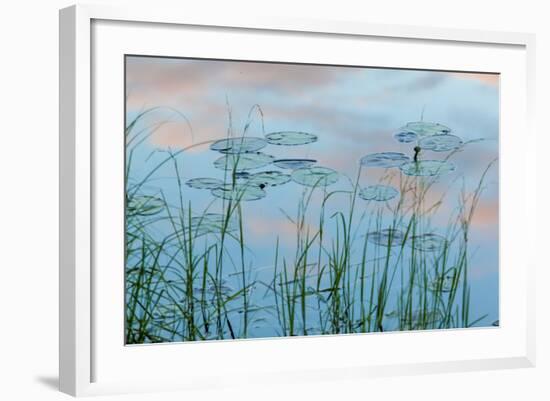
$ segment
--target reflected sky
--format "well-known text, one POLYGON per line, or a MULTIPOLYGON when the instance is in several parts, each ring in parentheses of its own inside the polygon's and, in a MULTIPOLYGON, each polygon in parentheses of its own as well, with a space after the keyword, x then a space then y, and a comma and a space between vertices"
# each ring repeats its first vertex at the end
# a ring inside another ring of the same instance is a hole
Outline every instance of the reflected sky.
MULTIPOLYGON (((344 177, 330 189, 350 188, 347 178, 356 180, 361 157, 374 152, 401 152, 413 158, 415 143, 400 143, 394 137, 401 127, 410 122, 422 120, 443 124, 464 142, 484 139, 470 144, 451 158, 456 170, 439 179, 429 197, 434 200, 445 197, 433 219, 432 224, 436 232, 443 230, 459 204, 461 189, 474 190, 485 168, 498 157, 499 105, 498 75, 328 66, 162 58, 132 56, 126 58, 127 121, 131 121, 140 111, 152 107, 161 107, 143 120, 141 129, 155 129, 152 134, 135 153, 132 169, 135 177, 143 176, 163 155, 154 150, 177 150, 230 135, 263 136, 267 133, 282 131, 308 132, 317 135, 319 141, 301 146, 268 146, 261 151, 278 158, 316 159, 318 165, 338 171, 344 177)), ((472 314, 490 314, 483 322, 487 326, 498 317, 498 163, 488 172, 478 209, 472 220, 470 276, 472 280, 472 314)), ((252 267, 268 266, 273 260, 273 244, 279 239, 283 251, 291 255, 295 242, 295 227, 284 215, 294 216, 303 187, 293 182, 267 189, 267 197, 246 203, 243 213, 252 267)), ((212 151, 206 144, 184 151, 180 156, 183 181, 199 177, 224 179, 223 171, 212 166, 221 153, 212 151)), ((183 202, 199 213, 205 211, 219 212, 221 201, 213 200, 210 190, 185 189, 183 202)), ((173 173, 170 166, 158 170, 148 186, 151 191, 161 189, 168 199, 175 202, 177 196, 173 173)), ((387 170, 378 168, 363 168, 359 180, 361 187, 377 184, 387 170)), ((447 153, 424 150, 421 156, 427 160, 442 160, 447 153)), ((333 213, 345 207, 345 199, 336 197, 329 208, 333 213)), ((367 202, 359 202, 357 207, 366 209, 367 202)), ((353 257, 359 258, 360 248, 353 257)), ((284 171, 272 166, 268 169, 284 171)))

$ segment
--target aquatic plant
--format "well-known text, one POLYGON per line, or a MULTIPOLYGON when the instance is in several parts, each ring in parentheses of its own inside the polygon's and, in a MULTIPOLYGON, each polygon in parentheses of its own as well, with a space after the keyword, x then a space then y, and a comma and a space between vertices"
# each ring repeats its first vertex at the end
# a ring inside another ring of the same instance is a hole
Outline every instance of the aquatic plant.
POLYGON ((275 132, 267 134, 266 138, 269 143, 275 145, 292 146, 303 145, 315 142, 318 140, 317 136, 313 134, 304 132, 290 131, 285 131, 281 132, 275 132))
POLYGON ((403 143, 409 143, 417 141, 418 137, 418 135, 413 131, 406 130, 402 130, 394 134, 394 137, 398 142, 403 143))
POLYGON ((410 122, 408 123, 400 129, 400 132, 412 132, 416 134, 420 138, 428 136, 446 135, 451 133, 451 129, 439 123, 422 121, 410 122))
MULTIPOLYGON (((468 280, 470 258, 470 226, 484 187, 484 182, 490 163, 471 193, 464 187, 454 213, 446 228, 431 224, 443 201, 429 197, 435 184, 458 170, 450 159, 467 145, 447 127, 437 123, 409 122, 394 135, 397 143, 414 145, 420 148, 413 159, 404 153, 391 151, 367 154, 357 161, 357 174, 352 178, 327 166, 316 166, 316 159, 276 158, 262 151, 270 146, 313 146, 323 138, 315 134, 295 131, 271 132, 262 137, 246 136, 250 120, 237 135, 230 121, 227 137, 177 150, 156 151, 146 158, 149 164, 146 170, 133 170, 135 157, 156 126, 144 126, 143 117, 152 111, 144 110, 127 124, 126 197, 126 344, 260 337, 372 332, 473 327, 486 316, 470 317, 470 286, 468 280), (249 248, 245 217, 249 204, 268 200, 271 192, 293 187, 299 189, 295 210, 281 210, 281 216, 293 229, 293 250, 284 249, 279 235, 272 247, 272 264, 257 267, 254 257, 255 250, 249 248), (186 162, 187 149, 206 145, 211 153, 221 155, 213 163, 220 176, 183 178, 182 171, 194 171, 186 162), (197 205, 185 200, 189 192, 211 194, 209 203, 197 205), (442 160, 422 159, 422 150, 450 153, 442 160), (363 181, 370 178, 369 169, 384 169, 380 180, 364 186, 363 181), (163 188, 154 179, 167 179, 169 183, 163 188), (334 208, 335 199, 347 206, 334 208)), ((248 115, 259 114, 263 128, 263 111, 256 105, 248 115)))
POLYGON ((402 164, 399 167, 402 172, 407 175, 412 176, 436 176, 453 172, 455 170, 455 166, 451 163, 447 161, 441 160, 422 160, 418 161, 415 161, 402 164))
POLYGON ((258 151, 266 146, 267 146, 267 141, 262 138, 250 137, 246 137, 242 136, 244 137, 227 138, 216 141, 210 145, 210 149, 216 151, 223 153, 233 154, 237 154, 247 152, 253 152, 258 151))
POLYGON ((375 153, 367 155, 361 158, 360 162, 362 166, 369 167, 375 167, 388 168, 397 167, 411 160, 407 155, 397 152, 382 152, 380 153, 375 153))
POLYGON ((339 175, 335 170, 324 167, 317 166, 313 167, 307 167, 294 170, 291 176, 292 180, 299 184, 312 187, 323 187, 331 185, 335 183, 339 180, 339 175))
POLYGON ((238 172, 255 169, 266 166, 272 163, 275 157, 259 152, 246 152, 234 154, 233 153, 222 156, 214 162, 214 166, 219 169, 232 170, 238 172))
POLYGON ((210 178, 204 177, 206 178, 197 178, 189 179, 186 183, 189 187, 197 189, 213 189, 218 188, 223 185, 224 185, 224 182, 220 179, 214 178, 210 178))
POLYGON ((314 165, 318 161, 311 159, 278 159, 274 160, 273 164, 278 167, 284 169, 290 169, 294 170, 294 169, 310 167, 314 165))
POLYGON ((392 199, 399 195, 399 191, 392 186, 384 185, 376 184, 378 185, 371 185, 361 189, 359 193, 360 197, 366 200, 387 201, 392 199))

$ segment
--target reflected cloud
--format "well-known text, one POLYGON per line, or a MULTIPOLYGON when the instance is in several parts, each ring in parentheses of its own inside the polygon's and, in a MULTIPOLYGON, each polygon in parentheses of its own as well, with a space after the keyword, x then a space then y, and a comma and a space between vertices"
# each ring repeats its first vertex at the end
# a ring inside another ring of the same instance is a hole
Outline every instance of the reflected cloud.
POLYGON ((495 87, 499 85, 499 74, 483 73, 462 73, 459 72, 451 74, 456 77, 467 80, 472 80, 491 86, 495 87))
MULTIPOLYGON (((423 118, 447 125, 462 139, 490 138, 492 140, 469 145, 451 158, 458 172, 468 178, 467 187, 473 188, 490 159, 498 156, 498 92, 485 88, 498 88, 499 77, 495 74, 489 74, 430 71, 416 71, 288 64, 128 57, 126 70, 129 113, 153 106, 167 106, 183 113, 192 127, 193 136, 186 123, 172 114, 169 122, 160 126, 150 137, 150 145, 160 148, 183 148, 196 143, 223 138, 231 134, 242 135, 245 125, 251 123, 246 135, 262 136, 262 122, 266 131, 295 130, 313 133, 319 137, 317 144, 298 147, 269 146, 265 151, 278 157, 287 155, 316 158, 318 165, 334 169, 354 180, 359 166, 359 159, 366 154, 387 151, 402 152, 413 157, 413 144, 398 143, 392 136, 404 124, 423 118), (257 103, 261 108, 261 113, 256 109, 249 121, 249 112, 257 103)), ((472 225, 477 229, 498 226, 498 169, 489 174, 488 187, 472 225)), ((256 219, 252 216, 246 222, 251 233, 258 238, 280 232, 285 241, 293 241, 296 227, 283 217, 267 216, 256 219)), ((449 213, 456 212, 456 192, 460 190, 460 181, 436 186, 427 201, 435 202, 447 191, 453 191, 449 196, 450 206, 442 206, 437 214, 447 218, 437 222, 443 225, 447 223, 449 213)), ((378 168, 363 168, 360 180, 362 186, 374 184, 392 174, 391 184, 399 188, 399 170, 390 171, 378 168)), ((440 160, 447 155, 423 150, 421 158, 440 160)), ((153 125, 165 119, 166 114, 152 115, 148 122, 153 125)), ((207 145, 192 150, 208 152, 207 145)), ((344 179, 338 185, 347 185, 344 179)))
MULTIPOLYGON (((450 269, 467 260, 469 285, 472 293, 471 317, 498 312, 498 241, 499 179, 497 162, 484 177, 483 190, 470 224, 468 247, 464 247, 461 222, 487 165, 498 156, 499 117, 498 76, 488 74, 289 64, 138 57, 129 57, 126 64, 128 121, 150 106, 156 108, 132 127, 132 135, 140 132, 138 139, 129 135, 128 188, 132 188, 131 208, 135 216, 144 214, 145 233, 166 246, 158 265, 177 263, 169 273, 180 271, 183 256, 200 260, 199 278, 209 272, 220 276, 241 274, 240 285, 273 283, 274 264, 281 271, 287 266, 290 281, 297 282, 292 275, 301 274, 295 263, 311 265, 317 274, 302 278, 302 297, 315 308, 330 306, 330 313, 318 313, 331 327, 345 315, 360 316, 354 293, 364 273, 370 288, 376 289, 385 269, 405 267, 388 288, 387 312, 400 306, 399 291, 408 291, 406 283, 417 285, 407 277, 410 265, 421 265, 418 278, 430 269, 450 269), (464 142, 485 137, 454 152, 449 147, 440 151, 416 148, 418 138, 427 132, 413 132, 410 124, 403 133, 412 141, 403 144, 394 137, 408 122, 435 122, 447 126, 464 142), (363 156, 382 152, 404 153, 410 159, 438 165, 448 157, 454 168, 441 175, 424 176, 411 164, 406 176, 395 162, 391 168, 359 165, 363 156), (195 218, 206 212, 223 216, 207 234, 184 242, 180 241, 182 221, 171 218, 195 218), (273 164, 274 159, 310 158, 318 166, 337 170, 327 186, 309 187, 315 177, 322 177, 323 169, 297 170, 273 164), (417 239, 425 249, 418 254, 415 245, 390 249, 372 239, 369 233, 405 233, 430 234, 417 239), (355 184, 362 188, 377 184, 390 185, 400 193, 392 199, 366 200, 355 184), (249 139, 240 145, 219 143, 210 150, 211 142, 230 136, 258 136, 281 131, 295 131, 301 134, 269 135, 269 141, 249 139), (244 173, 234 174, 219 161, 224 152, 242 154, 249 151, 239 162, 249 162, 244 173), (258 194, 239 204, 229 196, 218 197, 232 183, 258 194), (349 294, 344 286, 353 288, 334 317, 333 298, 329 301, 328 294, 349 294), (220 235, 221 219, 231 214, 237 226, 228 228, 230 235, 220 235), (444 257, 435 253, 442 243, 441 235, 452 241, 444 257), (161 196, 168 208, 151 208, 150 203, 161 196), (162 152, 157 149, 188 149, 188 152, 162 152), (299 230, 294 222, 304 219, 306 226, 299 230)), ((266 317, 266 334, 272 335, 269 327, 277 318, 270 296, 246 289, 242 294, 251 294, 244 305, 254 306, 254 319, 266 317)), ((228 303, 235 332, 254 336, 240 326, 236 299, 228 303)), ((292 293, 281 293, 281 300, 294 300, 292 293)), ((380 295, 371 292, 369 304, 380 295)), ((458 304, 444 308, 452 312, 458 304)), ((144 254, 142 245, 135 254, 144 254)), ((350 328, 358 323, 353 317, 350 328)))
POLYGON ((242 93, 253 89, 256 93, 267 92, 280 95, 298 96, 332 85, 362 73, 360 69, 342 67, 320 66, 313 68, 309 65, 248 62, 217 61, 194 59, 176 59, 128 57, 126 61, 126 78, 128 94, 128 106, 132 108, 176 102, 185 104, 185 98, 200 96, 203 102, 206 94, 236 91, 242 93))
POLYGON ((246 221, 247 226, 253 234, 258 235, 264 235, 271 234, 275 232, 280 233, 285 237, 290 236, 295 236, 296 232, 296 226, 282 215, 281 218, 270 218, 272 219, 261 218, 258 216, 250 216, 246 221))
POLYGON ((193 143, 193 139, 189 131, 189 127, 186 123, 169 121, 170 122, 161 123, 151 135, 151 143, 155 146, 161 148, 185 148, 191 146, 193 143))

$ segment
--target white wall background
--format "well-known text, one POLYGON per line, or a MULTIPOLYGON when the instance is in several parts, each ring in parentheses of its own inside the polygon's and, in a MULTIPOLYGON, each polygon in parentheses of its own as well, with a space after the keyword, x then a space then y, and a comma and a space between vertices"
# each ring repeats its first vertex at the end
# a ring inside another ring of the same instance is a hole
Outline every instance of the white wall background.
MULTIPOLYGON (((58 9, 73 3, 65 0, 4 0, 0 15, 0 264, 0 398, 7 400, 53 400, 69 398, 57 392, 57 341, 58 179, 58 9)), ((539 242, 537 310, 538 366, 532 369, 378 379, 359 382, 328 382, 281 388, 257 388, 245 393, 233 390, 194 394, 174 393, 122 396, 115 399, 142 400, 205 400, 310 399, 314 400, 355 399, 469 400, 474 399, 509 400, 550 400, 550 353, 549 349, 550 327, 547 309, 550 304, 548 287, 550 276, 546 253, 550 236, 545 229, 549 222, 547 177, 545 173, 550 171, 547 159, 550 131, 545 119, 549 113, 550 27, 544 1, 528 0, 509 2, 494 0, 414 0, 355 1, 340 0, 326 4, 315 0, 239 1, 218 2, 202 0, 150 1, 138 2, 149 3, 155 7, 171 3, 189 11, 206 10, 219 15, 240 14, 286 16, 466 28, 533 32, 537 34, 537 113, 539 194, 538 201, 539 226, 537 233, 524 233, 539 242)), ((137 0, 95 0, 96 3, 135 4, 137 0)))

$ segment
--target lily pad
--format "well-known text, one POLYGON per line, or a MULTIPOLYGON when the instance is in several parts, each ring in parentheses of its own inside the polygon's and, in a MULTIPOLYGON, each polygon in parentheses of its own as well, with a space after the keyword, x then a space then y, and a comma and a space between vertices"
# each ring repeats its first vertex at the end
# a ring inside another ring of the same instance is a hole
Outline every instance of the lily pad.
POLYGON ((399 191, 393 187, 385 185, 372 185, 364 188, 360 190, 359 195, 362 199, 368 200, 381 201, 387 201, 396 197, 399 193, 399 191))
POLYGON ((410 244, 415 249, 428 252, 438 252, 443 250, 447 243, 446 238, 440 235, 433 233, 425 233, 427 234, 418 235, 411 237, 410 244))
POLYGON ((421 149, 425 149, 430 150, 437 152, 443 152, 452 150, 457 149, 461 147, 463 143, 462 139, 457 136, 448 134, 450 135, 437 135, 425 137, 420 140, 418 144, 421 149))
POLYGON ((403 130, 404 131, 400 131, 395 134, 394 133, 394 137, 398 142, 403 143, 410 143, 415 141, 418 139, 418 135, 414 132, 413 131, 403 130))
POLYGON ((313 166, 317 161, 313 159, 277 159, 272 163, 276 166, 283 169, 290 169, 294 170, 300 168, 304 168, 313 166))
POLYGON ((434 135, 445 135, 451 132, 450 128, 438 123, 433 122, 421 121, 411 122, 407 123, 404 127, 400 128, 400 131, 410 131, 416 133, 418 137, 422 137, 434 135))
POLYGON ((197 189, 213 189, 223 185, 224 183, 222 180, 214 178, 195 178, 188 180, 186 183, 189 187, 197 189))
POLYGON ((165 206, 165 202, 161 199, 157 197, 148 195, 139 195, 133 197, 128 201, 127 208, 127 214, 133 216, 151 216, 157 214, 161 212, 165 206))
POLYGON ((292 180, 299 184, 306 186, 315 187, 323 187, 331 185, 335 183, 339 180, 339 174, 334 170, 329 168, 316 166, 317 167, 301 168, 293 171, 291 176, 292 180))
POLYGON ((257 185, 263 188, 262 186, 276 186, 284 184, 290 181, 291 179, 290 175, 283 173, 279 171, 265 171, 253 174, 252 174, 246 183, 246 185, 257 185))
POLYGON ((387 168, 398 167, 410 161, 409 157, 403 153, 395 152, 383 152, 379 153, 375 153, 367 155, 361 158, 360 162, 362 166, 369 167, 378 167, 387 168))
POLYGON ((257 137, 234 137, 219 140, 211 144, 210 147, 211 150, 218 151, 222 153, 231 154, 237 154, 245 152, 254 152, 259 150, 267 146, 267 142, 265 139, 257 137))
POLYGON ((406 175, 413 176, 433 176, 445 174, 453 172, 455 170, 455 166, 450 162, 446 161, 434 160, 422 160, 420 161, 407 163, 400 166, 401 171, 406 175))
POLYGON ((401 230, 397 229, 388 228, 368 233, 368 241, 376 245, 390 247, 396 246, 400 246, 404 243, 405 235, 401 230))
POLYGON ((226 170, 234 170, 238 172, 241 171, 254 169, 264 167, 272 163, 275 157, 259 152, 244 152, 246 153, 232 154, 228 154, 221 157, 214 162, 214 166, 219 169, 226 170))
POLYGON ((235 172, 235 178, 238 180, 247 180, 250 178, 251 174, 250 172, 244 171, 238 171, 240 172, 235 172))
POLYGON ((302 145, 312 143, 317 141, 318 139, 317 135, 312 134, 304 132, 292 131, 282 131, 280 132, 274 132, 266 135, 266 139, 270 144, 277 145, 291 146, 302 145))
POLYGON ((212 194, 218 198, 222 198, 227 200, 240 201, 249 201, 258 200, 265 197, 266 193, 263 189, 258 186, 253 185, 249 185, 246 183, 241 184, 237 184, 234 186, 231 184, 227 184, 221 187, 212 190, 212 194))

